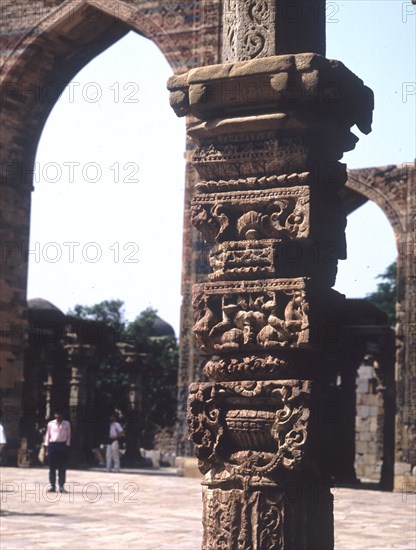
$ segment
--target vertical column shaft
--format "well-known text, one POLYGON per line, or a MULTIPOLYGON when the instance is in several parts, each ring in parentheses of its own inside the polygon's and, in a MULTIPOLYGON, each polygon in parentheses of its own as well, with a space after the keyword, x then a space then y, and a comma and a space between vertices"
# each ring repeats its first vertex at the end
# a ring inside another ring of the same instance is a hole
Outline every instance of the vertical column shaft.
POLYGON ((237 10, 234 31, 230 22, 224 29, 229 45, 228 61, 242 59, 233 63, 200 68, 170 79, 171 104, 178 116, 191 115, 197 120, 188 126, 188 136, 198 145, 191 159, 201 179, 196 185, 191 208, 192 222, 211 246, 209 283, 194 285, 195 334, 206 357, 204 371, 210 381, 191 385, 188 410, 190 432, 204 477, 204 549, 223 548, 253 549, 329 549, 333 547, 333 521, 328 466, 331 462, 325 403, 334 352, 338 352, 337 322, 344 298, 332 290, 338 259, 345 258, 345 221, 336 192, 346 181, 346 167, 338 162, 344 151, 354 148, 357 139, 349 130, 355 123, 365 134, 371 130, 372 92, 341 63, 328 61, 316 53, 270 56, 279 41, 278 14, 269 15, 281 2, 226 2, 224 17, 237 10), (245 16, 259 19, 259 14, 271 16, 265 51, 247 54, 247 47, 258 43, 241 37, 248 28, 245 16))
POLYGON ((311 52, 325 55, 325 32, 326 4, 325 0, 223 0, 223 62, 243 61, 261 57, 267 57, 275 55, 311 52))
POLYGON ((89 372, 93 367, 95 359, 96 350, 95 346, 80 343, 78 344, 65 344, 66 352, 67 350, 71 371, 69 405, 70 409, 70 417, 73 435, 71 448, 77 460, 81 461, 86 459, 89 451, 87 448, 87 442, 91 440, 91 431, 93 427, 87 406, 93 400, 89 400, 89 372))

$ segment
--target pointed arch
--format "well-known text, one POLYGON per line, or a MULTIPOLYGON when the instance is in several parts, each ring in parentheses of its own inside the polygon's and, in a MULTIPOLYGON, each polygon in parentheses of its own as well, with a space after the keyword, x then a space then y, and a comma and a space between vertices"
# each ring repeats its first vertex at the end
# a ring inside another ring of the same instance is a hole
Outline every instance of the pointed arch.
POLYGON ((134 6, 123 1, 85 0, 71 0, 60 5, 43 19, 24 36, 10 53, 3 66, 2 89, 2 113, 0 119, 5 138, 2 145, 2 158, 7 159, 8 165, 2 169, 2 177, 5 183, 27 187, 31 186, 33 164, 38 141, 44 124, 59 95, 74 76, 91 60, 132 30, 153 41, 159 48, 176 74, 186 69, 189 59, 182 57, 173 39, 155 19, 134 6))
MULTIPOLYGON (((157 5, 153 11, 150 3, 134 3, 121 0, 68 0, 60 3, 47 0, 37 14, 35 6, 25 21, 21 20, 22 26, 27 25, 27 30, 16 44, 12 36, 10 50, 5 58, 0 79, 1 94, 0 125, 2 132, 2 141, 0 145, 0 181, 2 188, 0 198, 4 219, 1 230, 1 240, 5 245, 2 269, 2 290, 0 300, 0 309, 5 312, 4 323, 8 324, 1 352, 1 362, 8 367, 1 372, 4 397, 15 403, 16 411, 21 405, 21 387, 23 372, 23 352, 25 344, 27 309, 26 297, 31 196, 35 155, 43 127, 60 94, 75 75, 91 60, 132 30, 155 42, 176 74, 185 71, 195 62, 198 49, 192 38, 195 34, 194 21, 198 19, 199 2, 184 0, 181 4, 157 5)), ((19 420, 17 415, 12 424, 11 433, 18 433, 19 420)), ((18 34, 25 32, 18 28, 18 34)))

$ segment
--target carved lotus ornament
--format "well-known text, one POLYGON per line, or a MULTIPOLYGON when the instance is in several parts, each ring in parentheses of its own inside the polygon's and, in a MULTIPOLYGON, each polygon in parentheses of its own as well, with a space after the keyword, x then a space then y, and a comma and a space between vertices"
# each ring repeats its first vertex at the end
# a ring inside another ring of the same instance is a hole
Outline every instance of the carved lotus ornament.
POLYGON ((263 216, 259 212, 253 211, 249 211, 239 218, 237 222, 237 228, 239 236, 245 239, 250 240, 257 240, 261 238, 261 231, 263 216))

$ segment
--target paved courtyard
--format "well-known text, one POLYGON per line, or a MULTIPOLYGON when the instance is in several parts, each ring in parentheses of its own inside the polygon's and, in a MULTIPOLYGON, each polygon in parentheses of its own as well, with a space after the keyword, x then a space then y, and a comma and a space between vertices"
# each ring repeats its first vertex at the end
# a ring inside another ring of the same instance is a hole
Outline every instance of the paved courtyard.
MULTIPOLYGON (((47 469, 0 468, 1 484, 1 519, 0 550, 30 549, 115 550, 122 548, 129 550, 199 550, 201 538, 201 492, 199 479, 177 477, 174 469, 125 470, 118 474, 101 471, 67 471, 67 494, 47 494, 47 469)), ((334 490, 335 504, 336 550, 416 549, 416 495, 339 488, 334 490)))

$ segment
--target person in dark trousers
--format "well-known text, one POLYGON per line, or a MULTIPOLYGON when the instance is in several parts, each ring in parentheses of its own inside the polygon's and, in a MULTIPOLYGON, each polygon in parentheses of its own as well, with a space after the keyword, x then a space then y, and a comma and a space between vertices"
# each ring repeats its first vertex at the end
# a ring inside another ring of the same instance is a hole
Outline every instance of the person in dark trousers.
POLYGON ((66 479, 66 472, 71 436, 71 429, 70 422, 63 419, 62 411, 56 408, 55 415, 55 419, 48 423, 44 442, 46 451, 48 456, 49 470, 49 477, 50 487, 48 492, 56 492, 56 470, 58 470, 58 482, 59 492, 65 492, 64 486, 66 479))

